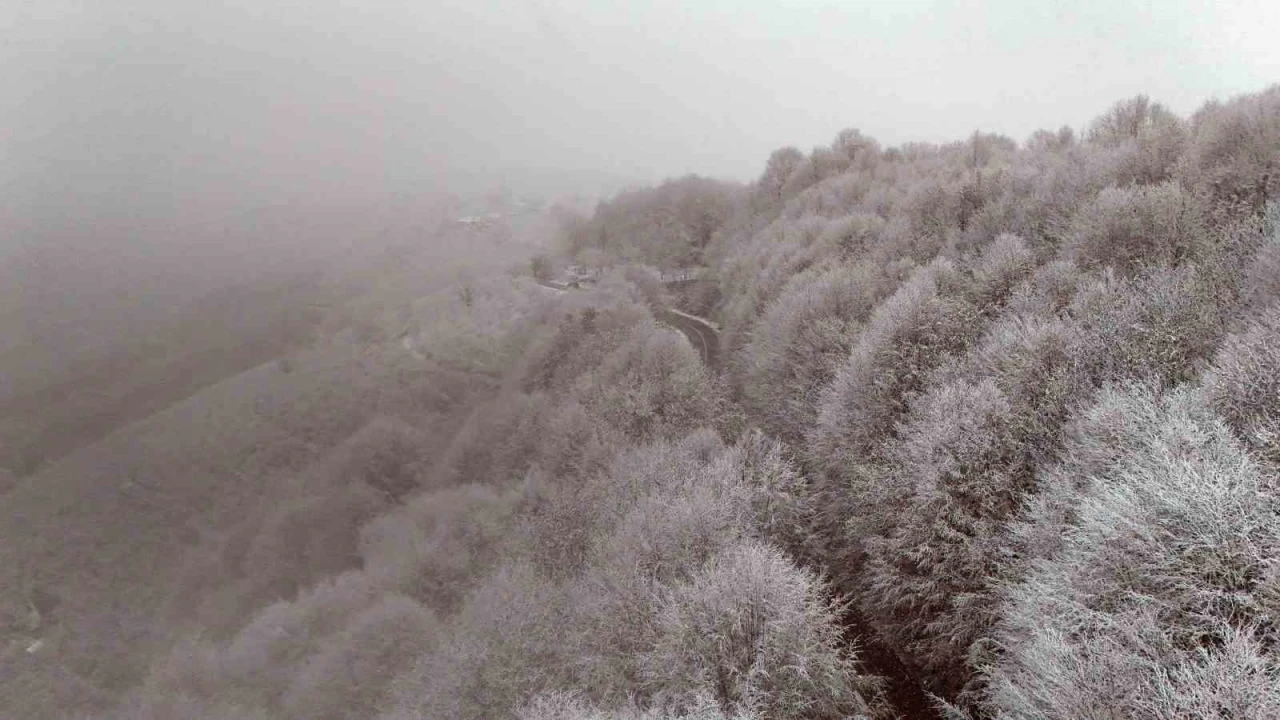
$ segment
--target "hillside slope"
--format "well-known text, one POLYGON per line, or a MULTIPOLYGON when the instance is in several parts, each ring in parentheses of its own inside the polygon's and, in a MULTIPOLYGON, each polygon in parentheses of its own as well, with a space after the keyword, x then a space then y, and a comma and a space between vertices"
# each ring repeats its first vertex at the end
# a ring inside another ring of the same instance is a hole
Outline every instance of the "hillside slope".
POLYGON ((416 282, 438 257, 405 245, 358 284, 327 342, 284 363, 257 367, 66 458, 10 491, 0 532, 0 582, 22 590, 5 601, 14 638, 49 640, 30 654, 15 644, 3 660, 18 716, 69 716, 76 706, 123 718, 639 719, 818 718, 1272 718, 1278 711, 1280 439, 1280 86, 1179 117, 1142 96, 1120 102, 1083 131, 1038 132, 1024 142, 982 132, 952 144, 884 147, 853 129, 810 153, 780 148, 748 187, 689 177, 622 194, 562 228, 557 259, 516 254, 428 289, 416 282), (713 368, 689 337, 657 321, 676 302, 710 313, 721 331, 713 368), (582 292, 542 292, 532 276, 571 262, 600 271, 582 292), (664 290, 662 271, 702 264, 697 289, 664 290))

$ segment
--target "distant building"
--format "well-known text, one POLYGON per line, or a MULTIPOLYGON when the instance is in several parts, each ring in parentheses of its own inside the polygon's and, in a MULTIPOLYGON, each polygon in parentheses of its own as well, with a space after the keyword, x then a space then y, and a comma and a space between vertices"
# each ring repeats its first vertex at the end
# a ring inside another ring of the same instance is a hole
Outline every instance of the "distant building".
POLYGON ((702 269, 698 267, 683 267, 663 270, 659 270, 662 282, 679 282, 697 279, 701 276, 702 269))
POLYGON ((566 268, 564 281, 567 286, 577 288, 595 284, 601 271, 575 264, 566 268))
POLYGON ((596 284, 600 274, 600 270, 588 268, 581 265, 570 265, 554 279, 549 282, 554 285, 568 289, 578 289, 596 284))

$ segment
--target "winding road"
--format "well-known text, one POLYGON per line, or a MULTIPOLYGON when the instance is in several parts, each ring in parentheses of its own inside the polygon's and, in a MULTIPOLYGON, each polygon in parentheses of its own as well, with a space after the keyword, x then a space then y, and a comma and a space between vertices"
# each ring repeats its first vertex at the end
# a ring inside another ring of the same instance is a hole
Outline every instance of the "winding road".
POLYGON ((708 321, 673 309, 665 308, 655 313, 656 319, 684 334, 708 368, 714 370, 718 368, 719 356, 719 333, 708 321))
MULTIPOLYGON (((662 308, 655 312, 655 319, 682 333, 697 352, 705 365, 712 370, 718 369, 719 355, 719 331, 710 321, 672 308, 662 308)), ((570 289, 565 285, 538 280, 534 281, 540 286, 562 294, 570 289)))

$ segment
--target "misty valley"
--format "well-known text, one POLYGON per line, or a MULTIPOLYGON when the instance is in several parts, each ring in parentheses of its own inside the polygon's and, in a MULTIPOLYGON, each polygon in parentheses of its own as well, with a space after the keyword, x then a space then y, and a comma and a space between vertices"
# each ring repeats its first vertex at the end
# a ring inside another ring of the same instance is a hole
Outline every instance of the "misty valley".
MULTIPOLYGON (((1072 38, 1099 64, 1131 36, 1103 32, 1104 12, 952 8, 931 25, 886 4, 710 12, 701 5, 605 10, 538 1, 477 4, 189 8, 190 16, 135 0, 106 11, 60 0, 43 9, 0 10, 0 66, 0 280, 0 720, 932 720, 1280 719, 1280 84, 1240 93, 1179 63, 1197 105, 1117 89, 1152 79, 1072 67, 1018 86, 1017 68, 1072 38), (1010 39, 1002 12, 1058 29, 1010 39), (866 55, 854 83, 837 51, 866 55)), ((1172 66, 1192 32, 1170 12, 1158 37, 1115 7, 1139 50, 1172 66)), ((1253 44, 1246 19, 1220 33, 1253 44)), ((1243 59, 1220 72, 1252 82, 1243 59)))

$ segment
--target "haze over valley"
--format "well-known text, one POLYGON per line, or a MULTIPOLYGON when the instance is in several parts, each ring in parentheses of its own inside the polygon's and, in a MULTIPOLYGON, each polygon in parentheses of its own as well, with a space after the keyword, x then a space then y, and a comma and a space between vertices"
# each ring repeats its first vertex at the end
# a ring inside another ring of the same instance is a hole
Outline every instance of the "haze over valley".
POLYGON ((1280 13, 1268 3, 1074 4, 975 2, 605 3, 590 1, 219 3, 57 0, 0 7, 0 718, 92 720, 640 720, 1280 718, 1280 213, 1280 13))

